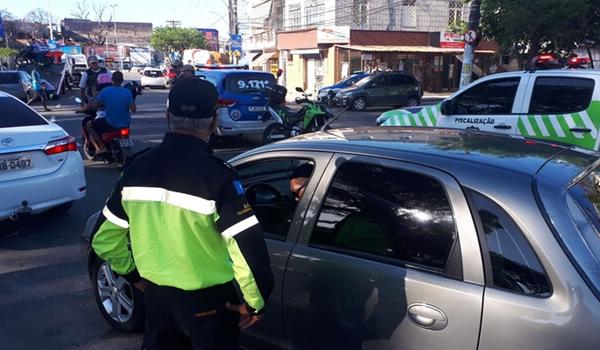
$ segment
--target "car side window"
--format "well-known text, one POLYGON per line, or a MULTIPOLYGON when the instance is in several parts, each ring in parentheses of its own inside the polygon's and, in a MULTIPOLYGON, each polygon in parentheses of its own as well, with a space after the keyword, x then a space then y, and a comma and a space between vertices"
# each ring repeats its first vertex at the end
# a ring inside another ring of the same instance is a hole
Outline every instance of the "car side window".
POLYGON ((415 83, 414 82, 411 77, 403 75, 398 74, 394 74, 390 76, 390 86, 399 86, 412 85, 415 83))
POLYGON ((279 158, 275 159, 263 160, 243 165, 237 168, 237 175, 245 190, 246 196, 267 237, 281 240, 285 240, 295 212, 296 205, 308 184, 312 176, 314 165, 311 161, 305 159, 291 158, 279 158), (299 178, 299 171, 305 180, 299 186, 293 187, 299 178))
POLYGON ((382 88, 387 87, 388 81, 387 77, 385 76, 378 76, 380 77, 375 77, 367 87, 369 89, 382 88))
POLYGON ((511 114, 516 94, 520 81, 520 77, 497 79, 479 84, 467 90, 452 100, 454 114, 463 115, 490 115, 511 114))
POLYGON ((346 254, 365 256, 370 259, 379 260, 393 264, 418 266, 438 272, 444 272, 453 248, 457 242, 457 233, 451 207, 442 184, 430 177, 416 173, 381 166, 355 162, 346 162, 337 171, 328 190, 310 240, 312 246, 340 251, 346 254))
POLYGON ((501 207, 490 199, 473 191, 471 195, 478 214, 485 241, 484 254, 488 254, 492 272, 493 287, 531 296, 546 297, 551 294, 551 285, 541 263, 527 240, 517 225, 501 207))
POLYGON ((530 103, 529 114, 557 114, 581 112, 587 109, 590 105, 595 83, 593 79, 560 77, 538 77, 535 82, 530 103))

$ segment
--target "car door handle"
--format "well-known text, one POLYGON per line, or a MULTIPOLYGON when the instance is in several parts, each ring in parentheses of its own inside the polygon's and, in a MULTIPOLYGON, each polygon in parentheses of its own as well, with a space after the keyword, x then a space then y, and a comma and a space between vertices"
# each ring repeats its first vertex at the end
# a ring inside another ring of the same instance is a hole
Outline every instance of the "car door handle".
POLYGON ((502 124, 500 125, 494 125, 494 128, 497 129, 507 130, 513 128, 509 125, 502 124))
POLYGON ((591 132, 592 130, 588 128, 570 128, 570 131, 574 132, 578 132, 587 133, 591 132))
POLYGON ((424 303, 415 303, 410 305, 407 309, 409 317, 417 326, 431 330, 440 330, 444 329, 447 325, 447 317, 441 310, 434 306, 424 303))

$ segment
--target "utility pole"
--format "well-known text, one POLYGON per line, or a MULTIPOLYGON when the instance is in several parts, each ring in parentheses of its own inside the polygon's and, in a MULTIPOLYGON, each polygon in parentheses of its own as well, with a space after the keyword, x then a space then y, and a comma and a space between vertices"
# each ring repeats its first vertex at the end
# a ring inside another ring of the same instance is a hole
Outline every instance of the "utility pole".
POLYGON ((52 25, 52 21, 51 18, 52 18, 50 6, 50 2, 51 1, 47 0, 48 16, 48 25, 50 36, 50 40, 54 40, 53 33, 52 25))
POLYGON ((116 45, 119 52, 120 68, 121 71, 123 71, 123 60, 122 51, 118 43, 117 32, 116 15, 115 8, 119 5, 115 4, 110 4, 112 5, 108 5, 112 8, 112 14, 114 27, 115 45, 116 45))
POLYGON ((460 87, 466 86, 471 82, 471 78, 473 67, 475 46, 477 46, 481 35, 479 29, 481 13, 480 14, 481 0, 472 0, 470 6, 470 10, 468 24, 468 31, 465 35, 465 39, 467 39, 469 36, 475 40, 471 42, 466 41, 463 58, 463 63, 461 71, 460 87), (474 39, 471 33, 475 33, 476 37, 474 39))
POLYGON ((170 25, 173 28, 179 27, 181 24, 181 22, 180 21, 172 20, 167 20, 166 23, 170 25))

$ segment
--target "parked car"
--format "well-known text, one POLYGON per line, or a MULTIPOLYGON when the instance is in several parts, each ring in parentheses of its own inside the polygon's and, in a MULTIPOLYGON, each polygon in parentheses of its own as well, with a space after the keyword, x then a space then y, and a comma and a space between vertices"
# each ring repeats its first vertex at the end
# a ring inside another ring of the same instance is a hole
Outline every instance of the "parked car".
POLYGON ((350 87, 339 90, 335 96, 334 101, 338 106, 349 106, 354 110, 361 111, 370 106, 414 106, 419 105, 423 94, 420 83, 413 76, 403 72, 383 72, 369 75, 360 80, 350 87))
POLYGON ((28 101, 34 97, 35 93, 32 89, 32 78, 27 72, 23 71, 14 70, 12 71, 0 71, 0 92, 4 92, 12 95, 24 101, 28 101))
POLYGON ((453 94, 437 105, 424 107, 418 114, 402 109, 384 112, 377 120, 377 125, 388 126, 441 127, 479 130, 528 137, 572 145, 591 150, 599 151, 600 115, 600 71, 583 69, 555 69, 551 70, 524 71, 495 74, 480 79, 453 94))
POLYGON ((53 208, 57 211, 63 211, 69 209, 73 202, 84 197, 86 193, 86 184, 82 159, 77 149, 76 140, 56 124, 49 122, 27 105, 10 95, 0 92, 0 108, 2 115, 0 122, 0 221, 8 218, 15 219, 22 215, 35 214, 53 208))
POLYGON ((168 80, 167 78, 160 69, 152 68, 144 68, 141 79, 141 84, 142 88, 160 87, 166 89, 168 85, 168 80))
POLYGON ((369 75, 369 73, 361 72, 362 73, 353 74, 349 76, 335 84, 330 86, 323 87, 319 90, 317 95, 318 99, 324 102, 328 105, 332 105, 335 96, 338 91, 345 88, 349 87, 353 85, 363 78, 369 75))
MULTIPOLYGON (((265 234, 276 285, 262 320, 244 333, 243 346, 249 349, 474 349, 565 349, 570 348, 595 349, 600 342, 600 277, 598 273, 600 257, 600 167, 600 161, 595 154, 518 137, 464 130, 412 128, 366 128, 334 130, 306 135, 254 149, 231 160, 265 234), (302 197, 290 192, 290 179, 296 168, 310 164, 313 170, 302 197)), ((113 307, 115 300, 107 291, 122 291, 131 287, 89 249, 88 266, 100 309, 117 329, 124 329, 142 304, 139 293, 126 292, 125 307, 113 307)), ((83 236, 89 241, 94 221, 91 217, 83 236)))
POLYGON ((215 85, 219 94, 218 125, 215 131, 215 137, 245 135, 262 134, 269 123, 262 120, 267 109, 268 97, 267 88, 275 86, 275 79, 273 74, 261 71, 234 69, 220 69, 216 68, 196 70, 196 76, 209 81, 215 85))

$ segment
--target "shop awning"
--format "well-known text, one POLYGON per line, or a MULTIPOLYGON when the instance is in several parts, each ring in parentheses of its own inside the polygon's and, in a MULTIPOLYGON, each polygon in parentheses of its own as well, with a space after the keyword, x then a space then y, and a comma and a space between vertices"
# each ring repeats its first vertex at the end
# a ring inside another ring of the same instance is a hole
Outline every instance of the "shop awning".
POLYGON ((276 51, 274 52, 265 52, 262 54, 252 62, 251 66, 254 67, 260 67, 262 68, 265 63, 270 59, 274 57, 277 53, 276 51))
MULTIPOLYGON (((459 48, 444 48, 428 46, 394 46, 372 45, 339 45, 336 47, 352 50, 364 52, 390 52, 413 53, 437 53, 442 54, 446 53, 451 54, 460 54, 464 53, 464 50, 459 48)), ((495 54, 495 51, 491 50, 476 50, 475 53, 486 54, 495 54)))

